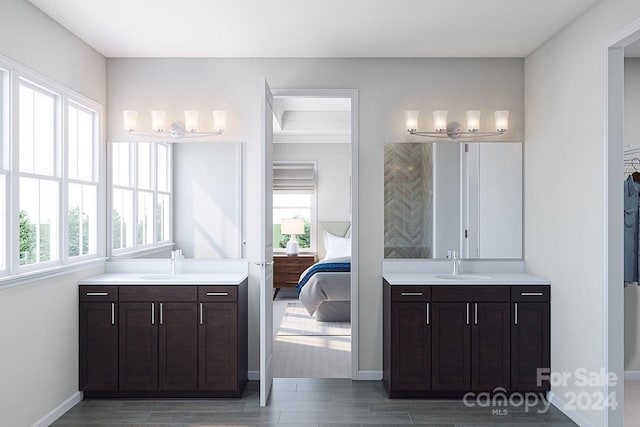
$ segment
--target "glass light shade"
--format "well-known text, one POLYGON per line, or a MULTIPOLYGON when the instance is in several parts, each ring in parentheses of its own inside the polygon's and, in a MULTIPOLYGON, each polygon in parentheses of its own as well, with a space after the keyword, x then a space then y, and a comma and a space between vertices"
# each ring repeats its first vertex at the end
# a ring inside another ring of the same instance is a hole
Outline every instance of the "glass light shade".
POLYGON ((138 115, 137 111, 128 110, 124 110, 126 111, 123 111, 123 127, 126 132, 131 132, 135 131, 137 119, 137 115, 138 115))
POLYGON ((479 130, 481 111, 477 110, 469 110, 471 111, 466 111, 467 127, 468 131, 471 132, 475 132, 479 130))
POLYGON ((166 111, 152 110, 151 113, 152 130, 157 132, 161 132, 164 131, 165 127, 165 123, 166 111))
POLYGON ((293 235, 291 234, 299 235, 304 233, 304 219, 292 218, 290 219, 281 219, 281 233, 284 234, 293 235))
POLYGON ((227 112, 223 110, 214 110, 213 113, 213 129, 216 131, 225 131, 226 129, 227 116, 227 112))
POLYGON ((184 111, 185 119, 185 127, 186 131, 191 132, 196 132, 198 127, 198 119, 199 113, 198 111, 190 110, 186 110, 184 111))
POLYGON ((433 111, 434 127, 435 131, 439 132, 443 132, 446 131, 447 125, 447 115, 448 111, 444 110, 435 110, 437 111, 433 111))
POLYGON ((408 110, 406 111, 405 112, 405 126, 407 130, 417 130, 418 128, 419 115, 419 111, 413 110, 408 110))
POLYGON ((496 129, 499 131, 507 131, 508 129, 509 111, 507 110, 499 110, 494 112, 496 129))

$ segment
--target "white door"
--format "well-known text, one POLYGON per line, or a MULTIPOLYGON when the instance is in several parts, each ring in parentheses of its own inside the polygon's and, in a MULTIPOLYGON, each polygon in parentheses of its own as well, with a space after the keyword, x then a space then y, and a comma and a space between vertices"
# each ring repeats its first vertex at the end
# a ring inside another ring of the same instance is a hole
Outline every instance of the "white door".
POLYGON ((260 299, 260 406, 266 406, 268 401, 273 381, 272 358, 272 351, 273 309, 272 305, 273 285, 273 251, 272 202, 273 174, 272 159, 273 119, 273 95, 265 78, 261 78, 261 101, 262 111, 261 115, 262 149, 262 177, 263 181, 261 191, 261 248, 260 299))

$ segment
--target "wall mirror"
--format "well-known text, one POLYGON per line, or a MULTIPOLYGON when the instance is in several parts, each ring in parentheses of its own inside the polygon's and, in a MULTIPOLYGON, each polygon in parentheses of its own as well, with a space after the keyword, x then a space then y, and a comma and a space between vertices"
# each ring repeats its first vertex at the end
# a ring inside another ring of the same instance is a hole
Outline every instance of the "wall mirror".
POLYGON ((171 249, 182 249, 186 258, 243 258, 242 207, 243 143, 199 142, 176 143, 144 142, 110 143, 110 167, 112 187, 110 191, 111 219, 110 239, 112 256, 124 257, 139 256, 141 251, 152 249, 148 257, 168 257, 171 249), (161 251, 152 250, 157 245, 164 247, 161 251), (176 245, 166 246, 173 241, 176 245))
POLYGON ((446 258, 448 249, 457 250, 464 259, 522 259, 522 143, 463 143, 447 141, 423 143, 389 143, 384 146, 384 258, 410 258, 439 259, 446 258))

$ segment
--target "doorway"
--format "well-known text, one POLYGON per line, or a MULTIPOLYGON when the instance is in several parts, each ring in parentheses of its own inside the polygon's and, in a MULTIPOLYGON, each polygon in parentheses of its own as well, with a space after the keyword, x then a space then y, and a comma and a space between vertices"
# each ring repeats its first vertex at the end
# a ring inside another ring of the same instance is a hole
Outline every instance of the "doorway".
MULTIPOLYGON (((338 311, 346 312, 350 321, 350 340, 345 344, 349 357, 347 361, 348 377, 356 380, 358 371, 358 217, 358 107, 358 91, 350 89, 322 89, 318 90, 296 89, 275 89, 271 91, 273 99, 274 126, 277 130, 278 115, 282 113, 277 100, 290 100, 294 103, 304 103, 314 99, 323 102, 346 102, 349 107, 346 116, 347 126, 349 130, 346 141, 350 165, 350 179, 344 183, 348 190, 348 209, 351 214, 347 217, 336 218, 343 221, 322 221, 320 217, 315 221, 310 221, 309 228, 314 228, 315 247, 309 249, 309 254, 314 256, 313 262, 325 257, 320 253, 324 248, 324 229, 332 227, 331 222, 336 222, 344 224, 349 227, 350 267, 348 278, 347 298, 342 301, 338 311)), ((261 311, 267 313, 265 317, 273 319, 271 328, 261 328, 262 339, 265 343, 261 348, 261 365, 263 360, 275 371, 277 363, 276 358, 277 348, 274 348, 274 340, 277 336, 282 322, 279 318, 285 315, 274 317, 273 294, 276 290, 260 289, 268 295, 261 297, 261 311), (263 354, 262 348, 267 349, 267 353, 263 354)), ((290 138, 289 143, 305 131, 298 130, 298 136, 275 135, 272 128, 270 137, 265 139, 272 147, 268 150, 273 151, 273 139, 290 138)), ((296 289, 279 290, 276 300, 285 299, 288 295, 292 301, 296 301, 296 289)), ((332 235, 345 240, 346 228, 339 231, 333 230, 332 235)), ((274 260, 274 278, 277 282, 278 254, 276 249, 274 260)), ((335 131, 333 135, 324 135, 330 139, 345 138, 335 131)), ((307 340, 316 341, 325 339, 312 336, 307 340)), ((302 315, 310 310, 306 307, 302 307, 302 315)), ((272 179, 273 169, 265 179, 272 179)), ((330 309, 326 314, 336 313, 330 309)), ((273 227, 277 234, 281 231, 273 227)), ((279 243, 274 240, 274 248, 279 243)), ((293 123, 294 127, 301 123, 293 123)), ((286 253, 280 255, 286 258, 286 253)), ((265 390, 271 388, 265 385, 265 390)), ((261 402, 266 399, 261 396, 261 402)), ((296 317, 292 310, 292 317, 296 317)), ((344 348, 344 341, 340 344, 344 348)), ((288 301, 285 310, 289 306, 288 301)))
POLYGON ((604 396, 616 396, 619 407, 616 411, 605 408, 603 424, 619 426, 624 425, 625 415, 625 386, 624 382, 625 362, 624 313, 625 301, 623 265, 624 254, 623 200, 623 194, 620 190, 624 178, 623 167, 625 135, 624 128, 625 100, 625 49, 640 41, 640 19, 608 38, 604 44, 605 72, 605 106, 604 110, 606 115, 604 140, 605 202, 604 222, 605 246, 604 274, 603 287, 604 315, 606 326, 604 330, 604 356, 606 371, 618 374, 618 381, 611 384, 605 384, 604 396))

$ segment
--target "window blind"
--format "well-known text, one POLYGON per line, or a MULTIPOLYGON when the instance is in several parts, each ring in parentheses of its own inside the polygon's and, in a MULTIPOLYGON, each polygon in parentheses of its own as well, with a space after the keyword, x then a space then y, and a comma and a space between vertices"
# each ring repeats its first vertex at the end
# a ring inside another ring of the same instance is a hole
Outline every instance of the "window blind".
POLYGON ((313 192, 315 188, 315 179, 316 181, 315 166, 313 163, 294 163, 274 162, 273 169, 273 190, 279 192, 313 192))

